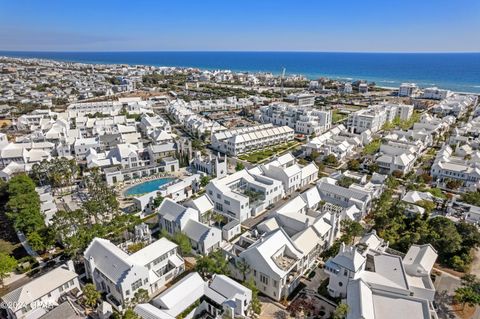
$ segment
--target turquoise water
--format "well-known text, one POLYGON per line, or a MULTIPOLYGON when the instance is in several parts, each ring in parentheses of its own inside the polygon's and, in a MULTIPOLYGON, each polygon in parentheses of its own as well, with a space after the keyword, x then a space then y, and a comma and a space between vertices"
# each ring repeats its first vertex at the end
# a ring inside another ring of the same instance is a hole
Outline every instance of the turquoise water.
POLYGON ((158 190, 159 187, 168 183, 174 179, 170 178, 159 178, 161 179, 150 180, 152 181, 147 181, 137 185, 131 187, 127 189, 124 193, 125 196, 131 196, 143 194, 151 192, 158 190))
POLYGON ((75 62, 137 64, 161 66, 172 66, 195 67, 210 69, 230 69, 234 71, 265 71, 277 74, 285 67, 287 74, 302 74, 312 79, 323 76, 338 79, 352 80, 361 79, 376 82, 379 86, 397 87, 403 82, 415 82, 421 87, 435 86, 456 91, 480 93, 480 53, 351 53, 329 52, 26 52, 0 51, 0 56, 33 57, 75 62))

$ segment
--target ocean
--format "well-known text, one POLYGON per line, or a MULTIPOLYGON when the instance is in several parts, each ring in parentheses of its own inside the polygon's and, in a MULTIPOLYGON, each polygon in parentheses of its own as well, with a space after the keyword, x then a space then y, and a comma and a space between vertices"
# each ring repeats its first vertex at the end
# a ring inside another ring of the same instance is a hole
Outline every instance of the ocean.
POLYGON ((480 53, 351 53, 329 52, 24 52, 0 51, 0 56, 24 57, 39 58, 86 63, 146 65, 163 66, 192 67, 211 70, 218 69, 228 69, 233 71, 264 72, 280 73, 285 66, 287 74, 302 74, 311 79, 322 77, 347 80, 365 80, 373 82, 380 86, 397 88, 402 82, 413 82, 422 87, 429 87, 434 86, 460 92, 471 92, 480 93, 480 53))

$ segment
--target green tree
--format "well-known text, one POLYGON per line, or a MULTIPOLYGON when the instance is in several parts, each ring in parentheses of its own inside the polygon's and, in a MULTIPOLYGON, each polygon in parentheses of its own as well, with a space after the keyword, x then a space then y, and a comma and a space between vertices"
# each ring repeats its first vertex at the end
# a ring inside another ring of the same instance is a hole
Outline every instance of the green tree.
POLYGON ((103 179, 98 169, 93 169, 91 173, 85 180, 88 192, 88 199, 83 203, 83 207, 89 216, 93 218, 95 223, 103 222, 111 219, 118 215, 119 202, 118 204, 116 193, 113 187, 108 186, 106 182, 103 179))
POLYGON ((187 255, 191 254, 192 248, 190 241, 190 240, 187 235, 181 232, 177 232, 171 237, 172 241, 176 243, 179 247, 182 255, 187 255))
POLYGON ((202 150, 204 148, 203 143, 200 139, 194 139, 191 144, 193 149, 198 150, 202 150))
POLYGON ((163 201, 164 199, 161 195, 157 195, 155 199, 153 201, 153 206, 156 208, 158 208, 163 201))
POLYGON ((345 319, 349 311, 349 308, 347 304, 342 302, 342 303, 339 304, 335 310, 332 317, 334 319, 345 319))
POLYGON ((243 163, 242 162, 238 162, 238 160, 235 168, 236 171, 240 171, 244 169, 245 167, 243 163))
POLYGON ((480 304, 480 296, 479 292, 474 290, 471 286, 464 286, 457 288, 455 291, 454 300, 457 302, 463 304, 463 309, 467 303, 470 307, 473 307, 480 304))
POLYGON ((345 240, 352 243, 356 237, 362 236, 364 233, 364 229, 362 225, 359 222, 348 219, 345 219, 341 221, 341 230, 345 240))
POLYGON ((428 215, 431 214, 436 207, 436 205, 434 202, 427 200, 420 200, 422 201, 415 203, 419 206, 425 209, 425 211, 428 215))
POLYGON ((250 266, 243 257, 242 259, 237 262, 236 266, 238 270, 242 273, 243 281, 244 282, 246 281, 247 275, 248 274, 249 274, 251 270, 250 266))
POLYGON ((323 160, 323 163, 327 165, 335 166, 338 165, 338 161, 336 157, 332 154, 328 154, 330 155, 325 156, 323 160))
POLYGON ((83 291, 86 306, 88 306, 94 308, 96 307, 97 303, 101 296, 100 292, 97 291, 95 287, 92 283, 89 283, 84 286, 83 291))
POLYGON ((429 232, 426 237, 424 241, 432 244, 436 248, 440 255, 453 254, 461 249, 462 239, 460 235, 457 231, 454 222, 449 219, 445 217, 439 216, 428 220, 429 232))
POLYGON ((216 225, 220 225, 225 222, 225 217, 221 214, 214 212, 213 211, 211 215, 211 219, 216 225))
POLYGON ((137 304, 141 303, 145 303, 149 301, 149 295, 147 290, 141 288, 136 291, 134 295, 133 301, 137 304))
POLYGON ((8 274, 14 270, 17 265, 17 262, 15 258, 5 253, 1 252, 0 253, 0 283, 3 288, 4 280, 8 274))
POLYGON ((209 255, 203 256, 198 256, 196 260, 196 270, 204 277, 210 277, 214 274, 222 274, 227 275, 230 273, 229 266, 228 262, 220 250, 216 250, 209 255))
POLYGON ((480 206, 480 191, 476 190, 478 191, 471 192, 467 192, 461 195, 461 201, 473 205, 480 206))
POLYGON ((122 316, 122 319, 141 319, 141 317, 134 312, 135 311, 130 308, 128 308, 122 316))
POLYGON ((27 240, 32 249, 36 251, 41 251, 45 249, 45 246, 43 238, 42 238, 38 232, 35 231, 30 233, 27 236, 27 240))
POLYGON ((462 246, 467 248, 468 249, 474 248, 479 246, 480 244, 480 233, 478 230, 477 226, 474 225, 469 223, 464 222, 460 222, 455 224, 455 226, 462 239, 462 246))
POLYGON ((347 163, 347 167, 349 170, 353 170, 356 171, 360 169, 360 163, 357 159, 353 159, 351 160, 347 163))
POLYGON ((252 295, 251 304, 250 306, 252 311, 257 315, 261 313, 262 309, 262 305, 258 296, 259 292, 258 288, 257 288, 254 280, 252 276, 248 281, 244 282, 243 285, 248 288, 252 291, 252 295))
POLYGON ((202 187, 203 187, 207 186, 211 179, 211 177, 206 175, 204 176, 202 176, 200 180, 200 183, 202 187))
POLYGON ((448 180, 446 183, 446 187, 450 189, 455 190, 462 186, 463 183, 461 181, 452 179, 453 180, 448 180))
POLYGON ((35 190, 35 184, 31 178, 24 174, 20 174, 15 176, 9 181, 6 189, 7 191, 8 199, 6 207, 6 215, 13 223, 16 230, 19 230, 27 234, 34 231, 38 231, 45 227, 44 218, 40 211, 40 201, 38 193, 35 190))
POLYGON ((355 182, 355 180, 354 179, 349 177, 344 176, 337 181, 337 185, 347 188, 355 182))

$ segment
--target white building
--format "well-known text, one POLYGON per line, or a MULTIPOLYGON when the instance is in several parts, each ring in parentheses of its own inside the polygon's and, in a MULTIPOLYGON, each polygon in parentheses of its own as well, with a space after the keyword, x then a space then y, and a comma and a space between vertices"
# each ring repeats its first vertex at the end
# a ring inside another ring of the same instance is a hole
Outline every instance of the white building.
MULTIPOLYGON (((317 180, 318 178, 318 167, 313 162, 303 166, 299 165, 291 153, 287 153, 269 162, 258 167, 263 173, 263 175, 282 182, 285 193, 287 195, 317 180)), ((255 168, 250 171, 255 174, 259 170, 255 168)))
POLYGON ((271 123, 277 126, 288 126, 294 129, 297 133, 309 135, 314 134, 318 135, 329 129, 330 129, 332 121, 332 115, 331 111, 324 111, 311 108, 293 106, 285 104, 272 104, 270 105, 261 107, 256 113, 255 116, 258 121, 265 123, 271 123))
POLYGON ((138 251, 130 255, 106 239, 99 238, 95 238, 86 249, 84 253, 84 259, 87 277, 92 280, 98 290, 102 292, 106 293, 106 300, 119 311, 123 310, 124 305, 128 303, 139 289, 143 289, 147 291, 149 295, 153 295, 167 283, 184 271, 184 262, 177 252, 177 245, 165 238, 161 238, 138 251))
POLYGON ((425 88, 421 97, 427 99, 443 100, 453 94, 453 92, 444 89, 440 89, 436 87, 433 87, 429 88, 425 88))
POLYGON ((455 156, 454 152, 449 145, 445 145, 437 154, 431 169, 431 174, 433 178, 439 182, 444 182, 450 180, 456 180, 461 182, 462 186, 476 188, 480 185, 480 154, 476 153, 468 159, 461 157, 455 156))
POLYGON ((379 167, 381 173, 391 174, 396 171, 398 171, 405 174, 412 170, 418 155, 419 155, 423 145, 419 145, 412 141, 394 141, 390 140, 380 146, 379 155, 375 160, 379 167))
POLYGON ((430 273, 437 257, 436 251, 429 245, 412 245, 403 259, 400 257, 386 252, 388 245, 374 233, 369 233, 362 238, 357 246, 346 247, 343 243, 337 256, 328 260, 325 265, 325 270, 329 277, 328 291, 332 296, 346 298, 346 302, 349 306, 348 319, 368 318, 392 318, 396 319, 405 318, 422 318, 426 319, 437 318, 436 314, 431 305, 435 295, 435 288, 430 277, 430 273))
POLYGON ((400 86, 398 95, 401 97, 411 97, 415 96, 418 91, 418 88, 416 84, 414 83, 402 83, 400 86))
POLYGON ((222 240, 222 234, 221 230, 215 227, 209 226, 200 222, 200 212, 194 208, 186 207, 166 198, 163 201, 158 208, 159 225, 161 230, 164 230, 171 235, 180 232, 185 234, 190 240, 193 249, 199 253, 206 255, 219 248, 222 240))
POLYGON ((141 98, 121 98, 117 101, 106 101, 92 102, 72 103, 67 107, 67 111, 71 117, 76 117, 84 115, 92 115, 98 113, 108 115, 118 115, 124 109, 127 113, 138 114, 153 114, 152 103, 149 101, 142 101, 141 98))
POLYGON ((348 188, 338 185, 336 180, 324 177, 317 182, 317 186, 321 199, 329 203, 348 209, 353 206, 359 211, 355 219, 359 220, 367 213, 371 206, 371 204, 375 190, 367 188, 354 184, 350 185, 348 188))
POLYGON ((301 93, 299 94, 291 94, 286 97, 286 100, 294 103, 298 106, 303 107, 313 107, 315 102, 315 95, 307 93, 301 93))
POLYGON ((226 176, 228 172, 227 165, 227 154, 223 158, 219 155, 214 157, 210 152, 208 156, 203 156, 200 151, 194 152, 194 157, 190 165, 198 172, 202 172, 211 176, 220 178, 226 176))
POLYGON ((302 145, 302 148, 305 156, 309 156, 314 152, 318 153, 323 158, 329 155, 333 155, 340 161, 354 154, 356 148, 360 147, 369 143, 372 139, 372 135, 370 130, 366 130, 359 134, 352 133, 346 129, 343 124, 337 126, 326 132, 312 139, 308 140, 306 144, 302 145))
MULTIPOLYGON (((259 291, 273 299, 278 301, 289 296, 295 289, 298 285, 303 274, 308 270, 309 264, 309 256, 301 251, 293 241, 282 228, 280 228, 262 236, 254 242, 243 246, 247 248, 237 254, 232 256, 231 265, 232 276, 240 280, 253 278, 259 291), (245 262, 250 266, 250 270, 246 275, 244 279, 236 264, 240 262, 245 262)), ((309 230, 308 235, 314 236, 303 240, 308 241, 318 238, 309 230)), ((312 242, 313 247, 317 246, 315 242, 312 242)))
POLYGON ((272 124, 263 124, 261 125, 251 126, 224 131, 213 134, 212 139, 212 148, 218 151, 226 154, 235 156, 244 153, 262 149, 279 144, 288 142, 294 139, 294 130, 287 126, 274 127, 272 124))
POLYGON ((53 307, 57 306, 60 298, 68 293, 77 294, 81 294, 81 288, 79 282, 78 276, 74 269, 72 260, 65 264, 56 268, 37 278, 8 293, 1 297, 2 305, 6 305, 7 318, 12 319, 36 319, 41 317, 50 311, 53 307))
POLYGON ((234 219, 242 222, 252 216, 255 216, 266 209, 266 207, 280 200, 285 195, 282 183, 280 181, 264 176, 250 173, 246 169, 225 177, 213 179, 206 187, 207 194, 214 204, 214 210, 230 219, 234 219))
POLYGON ((347 128, 355 133, 361 133, 365 131, 369 130, 373 133, 379 131, 386 122, 389 122, 394 119, 395 114, 389 118, 386 109, 382 108, 375 107, 368 107, 370 108, 360 110, 350 114, 347 119, 347 128))
POLYGON ((188 275, 157 297, 152 300, 151 304, 140 304, 135 307, 134 311, 143 318, 156 319, 174 319, 187 310, 190 309, 190 312, 186 314, 185 318, 194 318, 208 312, 209 317, 216 319, 225 318, 248 318, 252 294, 251 290, 231 279, 223 275, 214 275, 212 282, 207 282, 202 279, 198 273, 195 272, 188 275), (189 307, 196 304, 199 305, 191 309, 189 307))

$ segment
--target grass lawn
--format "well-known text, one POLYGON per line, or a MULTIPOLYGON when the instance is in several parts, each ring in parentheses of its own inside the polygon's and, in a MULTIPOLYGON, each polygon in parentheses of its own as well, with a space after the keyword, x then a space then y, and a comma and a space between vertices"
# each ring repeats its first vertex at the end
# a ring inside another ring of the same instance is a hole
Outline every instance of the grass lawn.
POLYGON ((247 161, 254 164, 262 161, 276 154, 281 153, 299 144, 298 143, 298 142, 293 141, 291 142, 279 145, 262 150, 257 151, 246 154, 241 155, 240 154, 239 159, 247 161))
POLYGON ((332 121, 333 123, 337 123, 337 122, 341 121, 347 117, 347 115, 345 114, 340 113, 338 110, 333 110, 332 113, 332 121))

